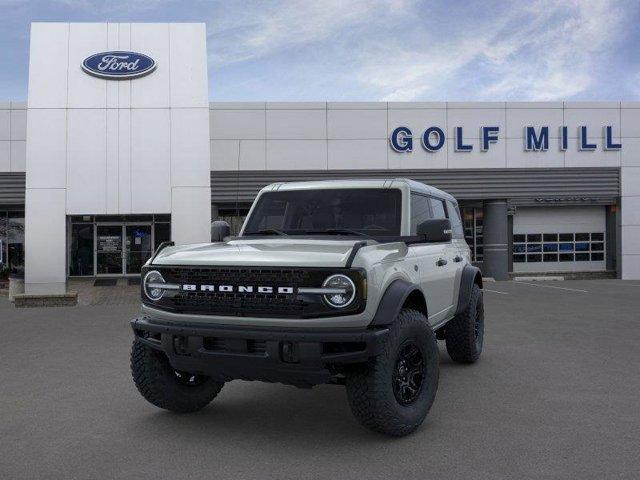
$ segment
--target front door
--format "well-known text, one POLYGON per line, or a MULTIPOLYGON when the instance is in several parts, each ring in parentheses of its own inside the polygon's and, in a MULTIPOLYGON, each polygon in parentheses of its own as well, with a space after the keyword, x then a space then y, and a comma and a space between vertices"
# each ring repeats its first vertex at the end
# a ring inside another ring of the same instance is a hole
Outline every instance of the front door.
POLYGON ((122 225, 96 225, 96 275, 122 275, 124 271, 123 268, 123 229, 122 225))
POLYGON ((125 225, 125 274, 139 274, 143 265, 152 255, 153 251, 152 234, 152 229, 151 225, 125 225))

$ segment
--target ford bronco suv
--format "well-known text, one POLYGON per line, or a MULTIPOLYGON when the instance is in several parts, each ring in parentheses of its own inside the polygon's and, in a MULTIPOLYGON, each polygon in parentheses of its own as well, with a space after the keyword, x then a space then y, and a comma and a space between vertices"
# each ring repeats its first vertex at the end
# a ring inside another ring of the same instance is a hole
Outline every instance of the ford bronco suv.
POLYGON ((131 356, 133 380, 143 397, 158 407, 179 413, 200 410, 219 394, 225 382, 236 379, 275 382, 305 387, 328 383, 344 385, 353 414, 366 427, 389 435, 404 436, 419 427, 433 404, 438 384, 439 368, 437 339, 444 340, 449 355, 455 362, 474 363, 482 352, 484 323, 481 271, 471 265, 456 199, 443 191, 406 179, 280 183, 261 189, 237 237, 229 237, 229 226, 223 222, 213 222, 214 243, 179 246, 161 245, 142 270, 142 315, 130 322, 135 336, 131 356))

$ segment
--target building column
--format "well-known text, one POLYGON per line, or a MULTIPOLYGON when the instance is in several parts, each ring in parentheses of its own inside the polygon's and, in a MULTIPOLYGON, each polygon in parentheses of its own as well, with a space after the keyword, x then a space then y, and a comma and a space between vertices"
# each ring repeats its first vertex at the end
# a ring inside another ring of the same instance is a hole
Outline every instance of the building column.
POLYGON ((65 190, 52 188, 26 188, 25 221, 25 293, 38 295, 61 294, 66 293, 66 226, 65 203, 65 190))
POLYGON ((508 244, 508 227, 507 204, 507 200, 490 200, 483 203, 484 212, 483 229, 483 276, 492 277, 496 280, 508 280, 509 259, 508 244))

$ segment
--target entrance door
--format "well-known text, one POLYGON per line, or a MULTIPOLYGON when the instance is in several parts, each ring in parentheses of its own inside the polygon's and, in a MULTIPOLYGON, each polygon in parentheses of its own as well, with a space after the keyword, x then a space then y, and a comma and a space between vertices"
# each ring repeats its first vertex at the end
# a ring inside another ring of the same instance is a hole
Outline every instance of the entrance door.
POLYGON ((139 274, 143 265, 151 256, 153 252, 152 231, 151 225, 128 225, 124 226, 125 234, 125 274, 139 274))
POLYGON ((96 225, 96 275, 123 275, 123 229, 122 225, 96 225))

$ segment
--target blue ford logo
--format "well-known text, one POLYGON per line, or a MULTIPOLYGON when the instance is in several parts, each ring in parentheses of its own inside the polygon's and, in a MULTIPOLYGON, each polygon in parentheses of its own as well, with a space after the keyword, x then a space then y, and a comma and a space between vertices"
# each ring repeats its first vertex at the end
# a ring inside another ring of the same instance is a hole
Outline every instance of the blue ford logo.
POLYGON ((120 51, 112 51, 94 54, 88 57, 82 62, 82 67, 85 72, 94 76, 107 79, 130 79, 140 77, 152 72, 156 67, 156 63, 153 59, 146 55, 134 52, 120 51))

